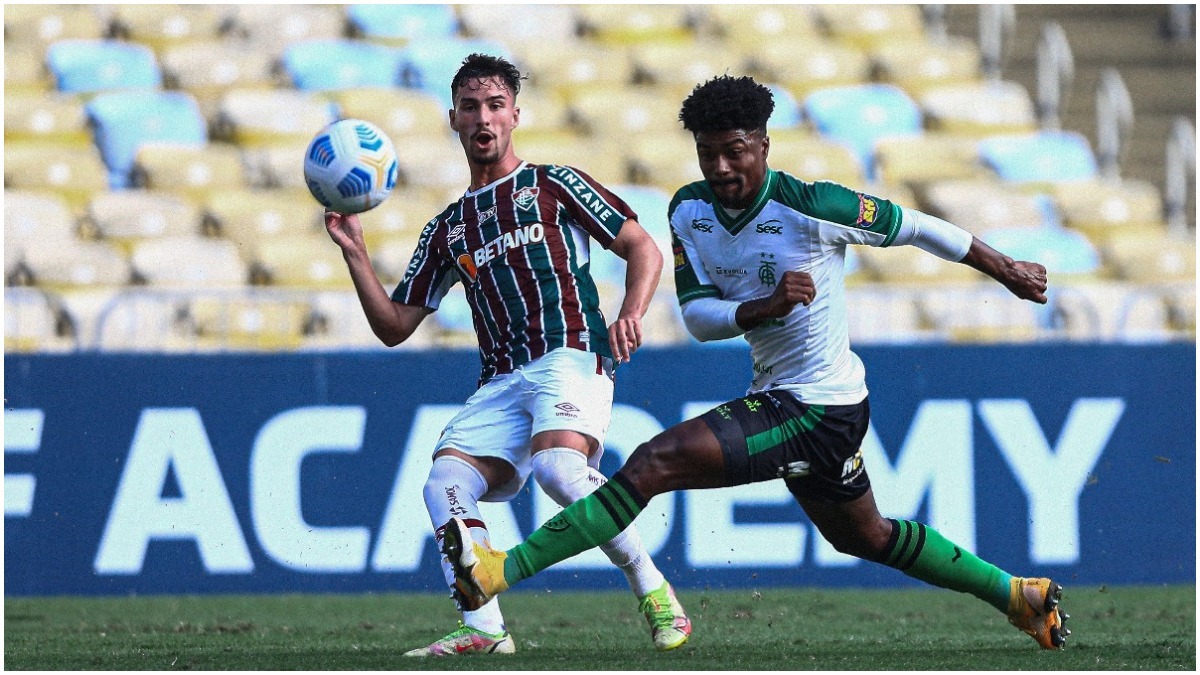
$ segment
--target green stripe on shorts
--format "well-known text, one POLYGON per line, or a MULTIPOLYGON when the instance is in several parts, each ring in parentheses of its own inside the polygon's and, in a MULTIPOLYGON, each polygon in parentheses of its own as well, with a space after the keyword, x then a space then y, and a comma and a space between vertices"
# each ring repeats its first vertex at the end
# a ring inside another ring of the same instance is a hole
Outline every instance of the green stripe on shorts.
POLYGON ((748 455, 752 456, 786 442, 798 434, 810 432, 818 423, 825 413, 825 407, 821 405, 811 405, 802 417, 798 419, 793 418, 783 424, 746 438, 748 455))

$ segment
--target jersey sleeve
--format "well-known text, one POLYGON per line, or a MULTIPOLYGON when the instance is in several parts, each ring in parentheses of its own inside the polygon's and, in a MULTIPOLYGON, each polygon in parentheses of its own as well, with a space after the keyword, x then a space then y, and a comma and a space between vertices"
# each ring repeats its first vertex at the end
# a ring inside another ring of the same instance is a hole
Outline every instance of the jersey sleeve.
POLYGON ((689 211, 685 208, 680 208, 681 197, 679 193, 670 205, 669 218, 671 234, 675 282, 678 302, 681 306, 694 299, 706 297, 720 298, 722 294, 717 286, 712 281, 703 265, 691 236, 689 211))
POLYGON ((560 202, 571 216, 586 232, 606 249, 610 247, 626 220, 636 219, 637 215, 629 205, 590 176, 576 168, 549 164, 545 169, 551 185, 558 188, 560 202))
POLYGON ((393 301, 401 304, 425 307, 435 310, 457 279, 457 275, 451 273, 452 269, 448 256, 439 254, 439 242, 444 242, 444 237, 439 238, 439 220, 435 218, 428 223, 422 232, 404 275, 391 295, 393 301))
POLYGON ((828 181, 819 181, 811 183, 800 181, 789 175, 783 175, 781 185, 782 196, 788 206, 826 223, 820 230, 821 241, 830 244, 853 244, 886 247, 893 243, 900 232, 903 219, 901 207, 889 201, 828 181))

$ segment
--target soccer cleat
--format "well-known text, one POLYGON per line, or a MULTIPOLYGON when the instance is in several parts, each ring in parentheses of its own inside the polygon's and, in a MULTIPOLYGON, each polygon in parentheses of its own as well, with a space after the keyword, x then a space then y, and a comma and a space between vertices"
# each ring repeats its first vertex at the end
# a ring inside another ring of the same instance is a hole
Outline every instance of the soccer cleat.
POLYGON ((488 544, 479 544, 472 539, 468 526, 456 516, 444 525, 442 552, 450 562, 456 578, 453 596, 462 611, 476 610, 509 587, 504 577, 504 563, 507 553, 493 549, 488 544))
POLYGON ((1035 639, 1043 649, 1062 649, 1071 631, 1063 626, 1068 617, 1059 607, 1062 589, 1059 585, 1047 578, 1024 578, 1014 577, 1010 583, 1010 600, 1007 614, 1009 622, 1035 639))
POLYGON ((405 657, 446 656, 481 654, 511 654, 515 652, 515 644, 510 633, 506 630, 493 634, 466 625, 460 622, 458 629, 426 647, 414 649, 405 653, 405 657))
POLYGON ((663 586, 641 598, 639 609, 645 616, 649 624, 655 648, 659 651, 667 651, 682 646, 689 638, 691 631, 691 624, 669 583, 664 582, 663 586))

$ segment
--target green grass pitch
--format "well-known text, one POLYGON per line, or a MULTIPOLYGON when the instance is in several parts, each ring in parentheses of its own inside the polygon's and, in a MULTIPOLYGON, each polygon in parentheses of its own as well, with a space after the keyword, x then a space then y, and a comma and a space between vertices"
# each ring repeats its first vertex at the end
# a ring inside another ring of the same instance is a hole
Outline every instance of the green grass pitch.
POLYGON ((690 643, 670 653, 655 654, 631 594, 612 591, 588 593, 525 590, 507 595, 501 600, 518 648, 513 656, 405 660, 399 654, 450 631, 457 617, 448 598, 431 594, 200 596, 105 598, 5 598, 4 669, 13 670, 787 670, 1196 670, 1195 587, 1066 587, 1063 604, 1074 632, 1063 652, 1045 652, 1011 626, 1000 613, 969 596, 933 589, 904 590, 770 589, 683 591, 679 596, 695 622, 690 643))

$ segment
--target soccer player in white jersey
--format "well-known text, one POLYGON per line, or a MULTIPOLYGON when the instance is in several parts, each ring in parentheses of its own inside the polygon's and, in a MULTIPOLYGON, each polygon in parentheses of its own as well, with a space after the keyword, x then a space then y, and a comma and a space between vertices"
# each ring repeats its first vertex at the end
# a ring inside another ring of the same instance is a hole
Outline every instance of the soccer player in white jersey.
MULTIPOLYGON (((581 171, 566 166, 529 164, 516 156, 510 137, 521 116, 516 103, 521 72, 501 58, 474 53, 465 60, 451 83, 454 107, 449 113, 450 126, 459 135, 471 173, 470 190, 426 225, 405 275, 389 297, 372 269, 357 216, 326 213, 329 236, 341 247, 364 311, 376 335, 390 347, 407 339, 456 282, 462 282, 479 340, 482 369, 479 389, 448 424, 436 447, 423 495, 438 540, 442 539, 442 524, 455 515, 481 542, 488 538, 477 502, 513 499, 530 475, 552 499, 564 506, 592 492, 607 479, 597 470, 611 413, 614 362, 626 362, 642 342, 641 321, 661 275, 662 255, 627 204, 581 171), (626 293, 617 319, 607 328, 589 270, 590 239, 627 261, 626 293)), ((657 650, 673 649, 686 642, 692 626, 672 590, 645 550, 636 531, 629 528, 599 546, 624 573, 639 600, 657 650)), ((516 648, 496 601, 465 610, 459 628, 429 645, 406 652, 408 656, 512 653, 516 648)), ((446 583, 454 585, 454 571, 443 559, 446 583)))
POLYGON ((931 527, 915 522, 885 518, 878 512, 860 450, 870 417, 862 362, 849 348, 842 268, 847 245, 894 246, 911 244, 941 258, 969 265, 998 281, 1020 299, 1046 303, 1046 271, 1040 264, 1011 260, 951 223, 830 182, 808 183, 767 166, 770 142, 765 125, 774 107, 771 92, 748 77, 721 76, 698 86, 684 102, 679 119, 695 138, 699 165, 706 180, 680 188, 670 206, 677 292, 686 326, 700 341, 744 336, 751 346, 755 374, 748 394, 671 428, 642 445, 604 487, 566 509, 516 547, 503 553, 476 541, 457 519, 448 523, 443 544, 458 577, 457 596, 469 606, 492 597, 547 566, 607 540, 631 524, 652 497, 675 489, 714 488, 781 478, 822 535, 840 552, 892 567, 927 583, 974 595, 1005 613, 1010 621, 1048 650, 1062 648, 1068 635, 1059 603, 1062 589, 1051 580, 1015 577, 952 543, 931 527))

